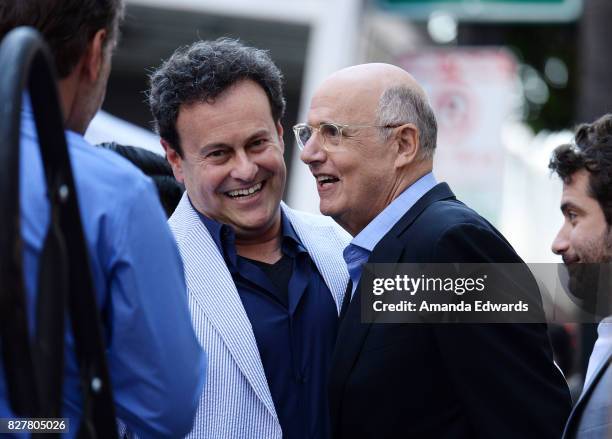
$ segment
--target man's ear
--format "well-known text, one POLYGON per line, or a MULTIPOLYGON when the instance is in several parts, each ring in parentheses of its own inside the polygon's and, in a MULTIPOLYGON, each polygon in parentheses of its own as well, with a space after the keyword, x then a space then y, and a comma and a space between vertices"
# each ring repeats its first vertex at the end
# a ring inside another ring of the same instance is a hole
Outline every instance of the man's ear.
POLYGON ((279 143, 281 147, 281 149, 284 153, 284 141, 283 136, 284 132, 283 127, 279 119, 279 121, 276 122, 276 126, 277 134, 279 139, 279 143))
POLYGON ((169 163, 172 167, 173 173, 177 181, 184 184, 184 177, 182 167, 182 159, 176 150, 170 146, 168 142, 162 138, 160 142, 166 154, 166 158, 169 163))
POLYGON ((412 163, 414 163, 420 151, 419 134, 418 128, 413 124, 405 124, 398 128, 395 138, 397 144, 398 154, 396 158, 395 165, 396 168, 402 168, 412 163))
POLYGON ((96 82, 101 72, 101 68, 105 57, 108 55, 104 53, 105 49, 105 45, 108 34, 105 29, 99 29, 94 35, 88 45, 82 60, 82 73, 90 82, 96 82))

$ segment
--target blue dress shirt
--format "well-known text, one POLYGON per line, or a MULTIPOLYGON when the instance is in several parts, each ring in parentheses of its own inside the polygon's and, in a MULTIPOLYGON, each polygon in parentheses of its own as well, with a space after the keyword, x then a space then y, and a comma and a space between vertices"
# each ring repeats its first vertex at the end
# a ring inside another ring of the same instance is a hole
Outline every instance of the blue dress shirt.
MULTIPOLYGON (((136 168, 116 153, 91 146, 81 135, 67 130, 66 134, 92 273, 97 303, 102 312, 108 362, 117 416, 142 438, 157 437, 178 437, 189 433, 205 379, 205 357, 191 325, 181 260, 152 182, 136 168)), ((21 232, 23 240, 24 274, 30 334, 34 334, 38 263, 49 220, 49 206, 47 201, 44 176, 31 107, 27 96, 23 101, 20 153, 20 180, 21 232)), ((78 431, 82 405, 79 376, 70 325, 67 325, 63 405, 63 416, 70 418, 70 432, 66 437, 75 437, 78 431)), ((8 405, 3 369, 0 361, 0 418, 14 417, 8 405)))
POLYGON ((601 321, 598 326, 598 336, 591 355, 589 359, 585 380, 584 388, 586 389, 590 383, 595 372, 608 357, 609 353, 612 349, 612 316, 608 316, 601 321))
POLYGON ((381 212, 358 234, 352 240, 342 253, 344 257, 352 283, 352 294, 354 294, 359 282, 363 268, 374 248, 378 243, 423 195, 433 188, 437 183, 433 174, 430 172, 420 178, 407 188, 381 212))
POLYGON ((282 237, 281 250, 284 258, 278 264, 289 264, 288 291, 283 294, 283 288, 278 285, 284 276, 272 279, 265 271, 274 272, 274 266, 264 271, 260 263, 241 257, 236 253, 234 232, 229 226, 223 225, 204 216, 200 216, 222 254, 231 273, 247 315, 251 323, 269 387, 283 433, 285 439, 308 438, 325 438, 329 436, 329 418, 326 387, 338 322, 337 309, 331 293, 286 216, 282 214, 282 237))

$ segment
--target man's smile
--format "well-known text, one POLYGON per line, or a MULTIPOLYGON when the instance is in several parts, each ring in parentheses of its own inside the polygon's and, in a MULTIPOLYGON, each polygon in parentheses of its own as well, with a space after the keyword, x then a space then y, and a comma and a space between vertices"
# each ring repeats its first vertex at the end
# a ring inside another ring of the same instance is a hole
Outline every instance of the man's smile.
POLYGON ((265 185, 266 181, 265 180, 249 187, 231 190, 223 193, 230 198, 242 198, 252 196, 257 193, 260 192, 265 185))

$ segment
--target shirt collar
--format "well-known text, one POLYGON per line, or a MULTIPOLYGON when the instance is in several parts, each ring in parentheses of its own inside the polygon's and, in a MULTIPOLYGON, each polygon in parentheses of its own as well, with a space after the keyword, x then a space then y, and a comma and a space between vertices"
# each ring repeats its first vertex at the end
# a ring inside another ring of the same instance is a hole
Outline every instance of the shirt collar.
MULTIPOLYGON (((21 122, 24 127, 26 132, 33 133, 37 136, 37 130, 35 122, 31 100, 29 93, 27 91, 22 94, 21 122)), ((74 144, 80 144, 84 140, 84 136, 78 133, 65 128, 64 129, 67 143, 70 148, 74 144)))
MULTIPOLYGON (((226 262, 236 266, 237 256, 235 245, 235 234, 233 230, 229 225, 221 223, 208 217, 200 212, 191 204, 193 209, 197 212, 200 219, 211 235, 217 247, 226 260, 226 262)), ((281 247, 282 253, 293 257, 299 253, 306 253, 307 251, 300 240, 287 216, 281 209, 281 230, 282 236, 281 247)))
POLYGON ((612 315, 601 320, 598 326, 598 334, 599 338, 607 340, 608 343, 612 343, 612 315))
POLYGON ((307 252, 301 241, 288 218, 285 214, 281 208, 282 236, 282 249, 283 253, 287 254, 298 253, 303 253, 307 252))
POLYGON ((234 234, 230 227, 224 224, 210 218, 198 211, 193 205, 188 197, 189 200, 192 207, 197 213, 201 221, 205 226, 209 232, 218 249, 224 254, 224 241, 231 240, 232 248, 233 246, 234 234))
POLYGON ((371 253, 378 243, 391 229, 401 218, 420 198, 437 184, 436 179, 431 171, 417 180, 407 188, 381 212, 357 235, 353 239, 350 244, 364 249, 371 253))

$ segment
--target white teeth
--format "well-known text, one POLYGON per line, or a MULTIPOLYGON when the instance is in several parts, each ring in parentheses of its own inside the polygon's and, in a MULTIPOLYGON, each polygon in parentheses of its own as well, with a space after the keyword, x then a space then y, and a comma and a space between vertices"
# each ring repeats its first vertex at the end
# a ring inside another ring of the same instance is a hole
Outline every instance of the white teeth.
POLYGON ((235 190, 227 192, 227 194, 231 197, 237 197, 250 195, 261 190, 262 186, 261 182, 251 187, 243 189, 235 190))
POLYGON ((336 177, 328 175, 320 175, 316 177, 317 181, 317 182, 322 184, 324 183, 333 181, 338 180, 336 177))

